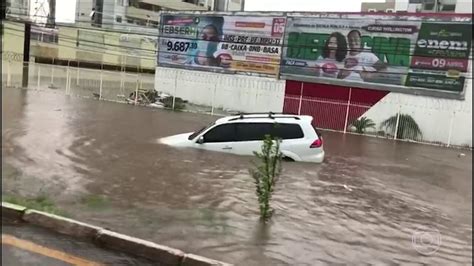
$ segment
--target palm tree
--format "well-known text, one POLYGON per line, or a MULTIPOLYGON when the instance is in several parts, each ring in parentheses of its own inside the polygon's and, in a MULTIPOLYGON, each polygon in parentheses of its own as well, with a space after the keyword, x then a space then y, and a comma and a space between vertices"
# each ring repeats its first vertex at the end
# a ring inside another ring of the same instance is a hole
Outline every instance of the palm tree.
POLYGON ((396 132, 396 139, 411 139, 415 140, 422 137, 422 132, 420 128, 416 122, 413 117, 407 114, 399 114, 398 128, 396 131, 397 115, 392 116, 381 123, 381 127, 385 127, 386 130, 395 134, 395 130, 396 132))
POLYGON ((363 134, 367 128, 375 128, 375 126, 376 124, 370 119, 364 116, 359 119, 358 119, 352 123, 352 127, 353 125, 356 129, 356 133, 363 134))

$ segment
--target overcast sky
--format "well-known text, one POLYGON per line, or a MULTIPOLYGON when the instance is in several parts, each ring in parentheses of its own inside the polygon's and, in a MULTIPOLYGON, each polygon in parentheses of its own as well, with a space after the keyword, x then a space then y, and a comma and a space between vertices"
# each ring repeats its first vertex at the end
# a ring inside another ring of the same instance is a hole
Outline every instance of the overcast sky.
POLYGON ((314 11, 330 12, 328 11, 339 12, 361 12, 361 2, 386 2, 383 0, 245 0, 245 10, 248 11, 314 11))

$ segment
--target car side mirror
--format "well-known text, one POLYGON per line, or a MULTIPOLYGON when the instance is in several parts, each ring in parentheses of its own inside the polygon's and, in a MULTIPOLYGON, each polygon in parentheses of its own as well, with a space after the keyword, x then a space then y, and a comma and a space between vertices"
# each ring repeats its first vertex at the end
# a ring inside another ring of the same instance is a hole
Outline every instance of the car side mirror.
POLYGON ((204 142, 204 137, 202 136, 200 136, 196 142, 196 143, 201 144, 205 143, 204 142))

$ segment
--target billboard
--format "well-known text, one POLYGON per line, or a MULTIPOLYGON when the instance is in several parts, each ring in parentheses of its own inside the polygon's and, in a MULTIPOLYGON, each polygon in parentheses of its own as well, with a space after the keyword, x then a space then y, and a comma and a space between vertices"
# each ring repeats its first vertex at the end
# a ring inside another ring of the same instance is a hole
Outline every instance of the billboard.
POLYGON ((286 17, 252 16, 238 16, 195 14, 165 14, 161 15, 161 31, 158 48, 158 65, 163 66, 231 73, 254 73, 267 76, 276 76, 279 72, 282 44, 286 22, 286 17))
POLYGON ((463 92, 465 79, 464 74, 467 70, 467 65, 471 48, 471 23, 461 22, 438 22, 426 20, 415 20, 377 17, 360 15, 346 18, 288 17, 281 65, 281 74, 283 78, 313 82, 321 82, 349 86, 382 89, 404 92, 409 90, 426 89, 459 94, 463 92))

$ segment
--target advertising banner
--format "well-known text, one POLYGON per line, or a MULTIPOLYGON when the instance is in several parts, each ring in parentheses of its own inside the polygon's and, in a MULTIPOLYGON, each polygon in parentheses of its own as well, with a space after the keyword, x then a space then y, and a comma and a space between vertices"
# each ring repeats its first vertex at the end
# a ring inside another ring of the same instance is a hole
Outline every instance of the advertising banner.
POLYGON ((183 68, 232 73, 256 73, 275 77, 279 71, 283 37, 287 18, 281 17, 249 16, 234 16, 174 14, 163 14, 161 18, 162 27, 158 51, 158 66, 171 66, 183 68))
POLYGON ((382 86, 386 89, 394 88, 398 91, 408 90, 412 88, 418 88, 461 93, 464 87, 464 81, 463 72, 466 72, 472 36, 470 23, 454 22, 443 23, 414 20, 381 19, 374 16, 362 16, 344 19, 300 17, 289 17, 286 28, 285 41, 282 58, 281 75, 296 80, 300 79, 313 82, 331 81, 335 84, 364 87, 370 84, 370 87, 382 86))

